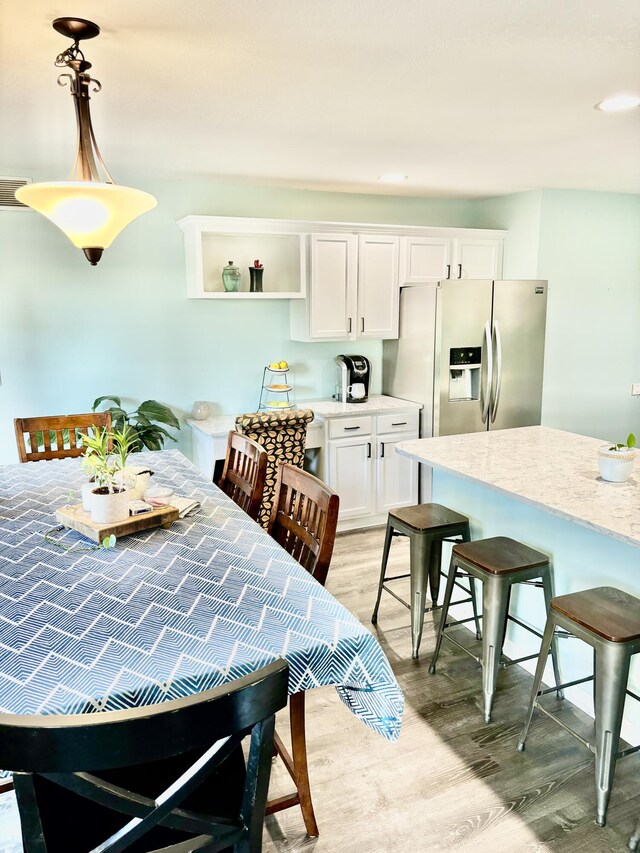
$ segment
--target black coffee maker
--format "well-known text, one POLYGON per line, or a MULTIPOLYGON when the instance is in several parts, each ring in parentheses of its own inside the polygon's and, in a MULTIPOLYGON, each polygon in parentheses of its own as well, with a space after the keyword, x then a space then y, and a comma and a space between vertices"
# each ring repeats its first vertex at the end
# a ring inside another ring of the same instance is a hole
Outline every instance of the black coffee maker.
POLYGON ((371 371, 371 364, 367 358, 360 355, 338 355, 335 360, 338 373, 335 398, 340 401, 350 403, 361 403, 367 401, 371 371))

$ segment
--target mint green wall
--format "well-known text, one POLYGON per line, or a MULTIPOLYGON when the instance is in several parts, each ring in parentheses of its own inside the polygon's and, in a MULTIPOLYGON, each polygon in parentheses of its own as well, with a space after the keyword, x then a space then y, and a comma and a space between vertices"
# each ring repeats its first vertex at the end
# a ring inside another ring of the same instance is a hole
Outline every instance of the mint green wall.
MULTIPOLYGON (((215 414, 256 409, 263 364, 276 359, 287 359, 294 367, 298 399, 328 396, 333 392, 333 356, 346 349, 368 355, 374 363, 373 391, 380 390, 381 342, 306 344, 289 341, 289 303, 285 300, 250 302, 187 300, 182 233, 175 223, 187 213, 412 224, 474 226, 477 212, 472 202, 316 192, 207 181, 147 181, 135 176, 118 175, 119 181, 149 190, 157 196, 158 207, 131 225, 117 239, 94 269, 51 223, 31 211, 0 212, 0 256, 3 262, 0 289, 0 464, 17 460, 12 423, 15 416, 87 411, 96 395, 115 393, 134 405, 150 397, 166 402, 184 418, 195 399, 208 399, 215 414)), ((181 430, 179 446, 190 454, 190 429, 181 430)))
POLYGON ((640 398, 630 396, 632 382, 640 382, 640 195, 544 190, 542 198, 538 276, 549 280, 549 296, 543 422, 559 428, 613 440, 622 440, 631 430, 640 436, 640 398))
POLYGON ((542 191, 537 190, 482 200, 477 203, 482 217, 482 227, 502 229, 508 229, 504 246, 503 277, 507 279, 533 279, 537 278, 542 191))
POLYGON ((630 397, 631 382, 640 382, 640 195, 558 190, 543 190, 478 201, 481 227, 509 229, 505 245, 504 278, 541 278, 549 281, 542 423, 550 426, 612 440, 625 437, 630 430, 640 434, 640 398, 630 397))

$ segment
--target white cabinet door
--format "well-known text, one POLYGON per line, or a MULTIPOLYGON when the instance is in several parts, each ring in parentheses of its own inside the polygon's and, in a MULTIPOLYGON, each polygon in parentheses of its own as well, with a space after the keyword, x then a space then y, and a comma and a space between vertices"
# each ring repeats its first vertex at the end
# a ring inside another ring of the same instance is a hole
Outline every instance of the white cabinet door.
POLYGON ((396 507, 418 504, 418 463, 395 452, 395 448, 399 442, 418 438, 418 432, 411 434, 397 434, 380 437, 377 441, 376 486, 377 503, 375 511, 379 513, 386 512, 396 507))
POLYGON ((485 240, 469 238, 463 238, 455 240, 453 269, 450 278, 475 279, 500 279, 502 272, 502 260, 503 242, 499 240, 485 240))
POLYGON ((310 296, 309 339, 355 339, 357 270, 357 236, 349 234, 313 234, 310 239, 310 296))
POLYGON ((373 467, 372 450, 372 436, 352 439, 340 439, 328 442, 328 484, 340 496, 340 519, 369 515, 373 510, 373 492, 372 471, 373 467))
POLYGON ((432 238, 422 237, 401 237, 400 284, 412 284, 443 280, 451 277, 451 257, 452 239, 445 237, 432 238))
POLYGON ((362 233, 359 238, 358 283, 358 323, 357 334, 359 338, 390 339, 398 337, 399 298, 398 268, 399 254, 399 237, 384 236, 362 233))

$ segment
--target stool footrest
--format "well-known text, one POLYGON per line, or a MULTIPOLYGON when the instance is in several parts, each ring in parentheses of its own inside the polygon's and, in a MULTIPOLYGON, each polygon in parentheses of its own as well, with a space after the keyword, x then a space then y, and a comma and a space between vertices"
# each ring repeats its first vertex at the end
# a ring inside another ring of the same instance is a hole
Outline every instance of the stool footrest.
POLYGON ((526 661, 538 658, 538 653, 533 654, 516 659, 511 659, 501 662, 500 665, 501 668, 506 668, 516 664, 519 664, 526 661))
MULTIPOLYGON (((536 699, 533 705, 541 712, 558 724, 593 753, 596 754, 596 747, 583 738, 573 729, 565 723, 557 716, 542 706, 536 699)), ((619 759, 640 751, 640 744, 626 749, 617 751, 615 755, 615 760, 619 759)), ((570 685, 562 685, 562 688, 570 685)), ((583 679, 587 681, 592 679, 583 679)), ((561 689, 560 687, 554 689, 561 689)))
POLYGON ((536 636, 541 639, 543 638, 543 634, 515 617, 509 614, 507 617, 509 621, 513 622, 536 636))
MULTIPOLYGON (((467 618, 454 620, 445 623, 444 628, 446 631, 446 628, 453 627, 467 623, 473 621, 475 621, 475 617, 469 617, 467 618)), ((464 603, 462 602, 456 602, 459 603, 464 603)))
POLYGON ((626 692, 626 694, 630 696, 637 701, 640 702, 640 696, 637 695, 631 691, 627 689, 626 692))
POLYGON ((387 585, 383 583, 382 588, 393 597, 400 603, 408 609, 410 609, 410 604, 403 599, 392 590, 386 586, 387 585))
POLYGON ((538 691, 537 696, 540 696, 574 686, 594 680, 594 676, 592 675, 566 683, 551 688, 547 688, 538 691))
POLYGON ((442 637, 450 642, 474 660, 479 664, 482 665, 482 660, 471 651, 459 642, 454 638, 448 635, 443 631, 442 637))
POLYGON ((595 754, 595 747, 582 737, 556 715, 549 711, 541 705, 536 700, 533 705, 540 711, 559 725, 570 734, 584 746, 595 754))

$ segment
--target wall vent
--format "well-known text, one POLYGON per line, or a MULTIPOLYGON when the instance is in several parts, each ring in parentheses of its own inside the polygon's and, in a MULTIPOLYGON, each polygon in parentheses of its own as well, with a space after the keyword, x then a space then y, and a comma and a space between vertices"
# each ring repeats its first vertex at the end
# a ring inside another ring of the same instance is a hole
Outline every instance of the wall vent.
POLYGON ((0 210, 30 209, 28 206, 23 204, 16 199, 14 194, 16 190, 25 185, 31 183, 31 178, 0 177, 0 210))

